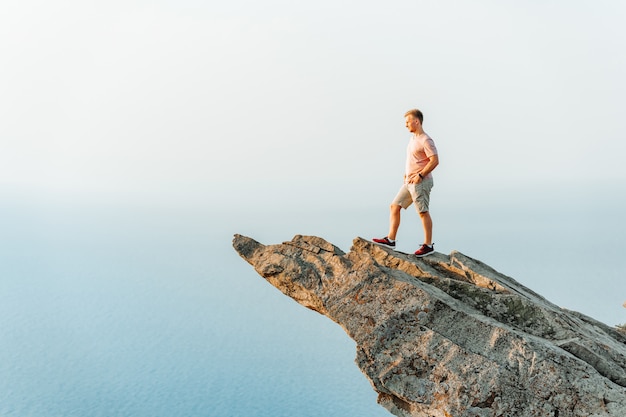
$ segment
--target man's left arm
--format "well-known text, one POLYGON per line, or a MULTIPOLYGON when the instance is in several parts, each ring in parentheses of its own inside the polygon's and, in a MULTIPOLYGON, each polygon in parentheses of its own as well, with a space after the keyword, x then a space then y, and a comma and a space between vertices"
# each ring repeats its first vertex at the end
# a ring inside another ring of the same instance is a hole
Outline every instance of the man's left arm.
POLYGON ((439 159, 437 154, 435 154, 429 157, 429 161, 425 167, 419 172, 419 174, 422 178, 427 176, 429 174, 436 168, 439 163, 439 159))

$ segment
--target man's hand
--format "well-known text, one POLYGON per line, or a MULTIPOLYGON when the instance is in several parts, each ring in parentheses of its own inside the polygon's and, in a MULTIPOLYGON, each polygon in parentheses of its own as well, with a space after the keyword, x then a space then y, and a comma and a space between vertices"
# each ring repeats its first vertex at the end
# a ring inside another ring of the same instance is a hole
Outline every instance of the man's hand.
POLYGON ((418 175, 420 174, 417 174, 409 176, 408 183, 411 184, 417 184, 419 183, 424 179, 418 175))

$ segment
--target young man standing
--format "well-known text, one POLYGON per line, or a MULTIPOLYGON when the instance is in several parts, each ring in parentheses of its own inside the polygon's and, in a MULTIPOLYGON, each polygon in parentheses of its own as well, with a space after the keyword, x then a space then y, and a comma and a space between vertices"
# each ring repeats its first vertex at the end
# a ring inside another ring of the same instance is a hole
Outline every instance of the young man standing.
POLYGON ((388 235, 383 238, 373 238, 374 242, 391 247, 395 247, 395 241, 400 222, 401 208, 405 209, 414 203, 421 219, 424 231, 424 243, 414 254, 419 257, 426 256, 434 251, 432 239, 432 221, 429 211, 430 192, 434 184, 431 172, 437 167, 439 160, 434 141, 422 129, 423 115, 420 110, 414 109, 405 113, 405 124, 408 130, 413 134, 407 148, 406 166, 403 185, 391 204, 390 209, 390 222, 388 235))

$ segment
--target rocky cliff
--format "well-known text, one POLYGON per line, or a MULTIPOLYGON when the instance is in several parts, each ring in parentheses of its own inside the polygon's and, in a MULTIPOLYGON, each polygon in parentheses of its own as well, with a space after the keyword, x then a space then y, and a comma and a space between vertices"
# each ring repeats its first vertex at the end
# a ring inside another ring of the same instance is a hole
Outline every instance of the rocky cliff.
POLYGON ((626 337, 612 328, 579 313, 562 309, 509 277, 476 260, 457 252, 446 255, 437 253, 421 259, 373 244, 357 237, 349 254, 319 237, 297 236, 291 241, 267 246, 247 237, 235 235, 233 247, 263 278, 299 303, 324 315, 340 325, 357 344, 356 363, 378 393, 378 402, 397 417, 513 417, 626 416, 626 337))

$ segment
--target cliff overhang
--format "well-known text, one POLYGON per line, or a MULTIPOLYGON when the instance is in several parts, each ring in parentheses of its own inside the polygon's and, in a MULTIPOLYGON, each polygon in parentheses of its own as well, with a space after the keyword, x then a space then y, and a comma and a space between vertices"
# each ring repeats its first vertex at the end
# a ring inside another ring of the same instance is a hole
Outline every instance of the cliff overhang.
POLYGON ((361 238, 355 238, 348 254, 320 237, 297 235, 290 241, 274 245, 264 245, 248 237, 235 235, 233 247, 268 282, 299 303, 324 315, 340 325, 357 344, 356 363, 378 393, 378 402, 393 414, 402 417, 485 417, 626 416, 626 337, 615 329, 582 314, 560 308, 518 282, 483 263, 456 251, 448 255, 437 253, 421 258, 382 247, 361 238))

